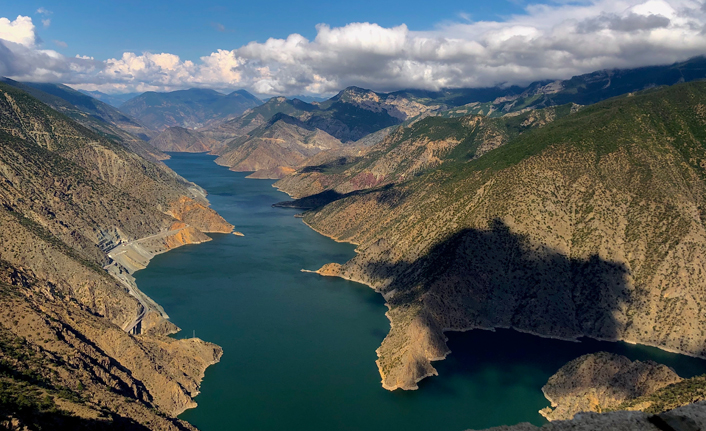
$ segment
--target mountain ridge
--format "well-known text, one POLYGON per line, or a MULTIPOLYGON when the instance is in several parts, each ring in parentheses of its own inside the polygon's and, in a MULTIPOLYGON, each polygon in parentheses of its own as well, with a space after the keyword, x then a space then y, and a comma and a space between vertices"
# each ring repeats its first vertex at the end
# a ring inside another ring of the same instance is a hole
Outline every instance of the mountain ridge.
POLYGON ((180 90, 169 92, 145 92, 127 101, 120 106, 120 110, 138 119, 153 130, 162 131, 167 127, 176 126, 188 128, 194 128, 203 127, 213 122, 226 120, 240 115, 247 109, 261 104, 262 102, 251 94, 244 90, 236 90, 226 95, 210 89, 193 88, 186 90, 180 90))
POLYGON ((109 255, 118 246, 140 246, 154 254, 189 243, 198 243, 211 239, 202 232, 228 232, 233 227, 209 208, 202 189, 184 180, 160 162, 151 161, 77 123, 15 87, 0 82, 0 301, 5 312, 0 317, 0 390, 4 399, 0 410, 19 427, 47 426, 51 429, 82 425, 92 429, 111 429, 112 424, 130 425, 131 429, 192 430, 192 426, 175 418, 182 411, 193 406, 205 368, 218 361, 222 353, 219 347, 198 339, 178 340, 167 336, 178 331, 158 306, 149 305, 125 276, 131 271, 109 255))
POLYGON ((705 146, 703 101, 706 83, 684 84, 602 102, 515 137, 507 143, 471 161, 461 158, 406 181, 335 196, 304 213, 304 221, 316 230, 335 239, 358 244, 358 255, 344 265, 325 265, 319 272, 371 285, 385 297, 392 330, 378 351, 378 364, 385 388, 414 389, 417 381, 436 372, 430 363, 448 354, 443 331, 507 326, 543 335, 570 339, 580 336, 626 340, 698 356, 706 355, 698 328, 705 324, 698 316, 695 294, 702 288, 693 272, 699 264, 690 250, 703 249, 704 228, 700 214, 704 198, 703 159, 705 146), (673 323, 653 325, 656 318, 673 323), (683 274, 670 279, 671 270, 683 274), (536 272, 536 280, 524 274, 536 272), (513 271, 496 262, 506 262, 513 271))

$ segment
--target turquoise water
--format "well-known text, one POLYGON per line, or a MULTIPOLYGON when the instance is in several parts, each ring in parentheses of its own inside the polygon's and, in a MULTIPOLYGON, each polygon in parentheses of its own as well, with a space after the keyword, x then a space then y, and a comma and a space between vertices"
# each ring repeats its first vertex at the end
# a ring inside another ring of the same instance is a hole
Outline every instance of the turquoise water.
POLYGON ((382 298, 365 285, 299 272, 303 269, 317 269, 327 262, 343 262, 354 256, 354 246, 337 243, 312 231, 293 215, 297 211, 270 207, 288 197, 272 188, 272 181, 245 179, 246 174, 232 172, 213 163, 214 157, 202 154, 174 154, 166 163, 178 173, 208 190, 212 206, 246 236, 212 235, 213 242, 183 247, 155 257, 148 268, 136 274, 139 287, 164 307, 173 322, 184 330, 176 338, 195 335, 224 347, 223 361, 207 370, 197 407, 180 416, 204 431, 237 430, 341 431, 346 430, 456 431, 522 422, 545 423, 537 411, 548 405, 540 390, 550 375, 568 361, 586 353, 605 350, 623 354, 633 359, 651 359, 673 366, 683 377, 706 373, 706 361, 667 353, 653 348, 589 340, 579 343, 545 339, 508 330, 449 333, 451 354, 445 361, 434 363, 441 376, 422 380, 419 391, 384 391, 375 363, 376 351, 389 328, 382 298))

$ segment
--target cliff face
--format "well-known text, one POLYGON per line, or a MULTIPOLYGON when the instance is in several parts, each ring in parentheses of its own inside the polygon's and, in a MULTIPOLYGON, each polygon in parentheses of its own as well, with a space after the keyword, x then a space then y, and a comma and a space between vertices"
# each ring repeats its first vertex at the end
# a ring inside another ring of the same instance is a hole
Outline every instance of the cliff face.
POLYGON ((571 339, 580 336, 631 341, 704 357, 706 323, 700 310, 704 286, 706 232, 702 218, 706 188, 701 160, 706 156, 705 84, 696 82, 601 103, 515 137, 506 144, 470 161, 462 157, 401 183, 340 196, 305 214, 304 220, 319 232, 334 238, 359 244, 357 257, 338 268, 327 268, 327 272, 372 286, 387 298, 392 329, 378 350, 378 364, 385 388, 415 389, 419 379, 436 373, 430 362, 448 354, 443 331, 496 327, 511 327, 548 336, 571 339))
POLYGON ((0 376, 17 393, 27 390, 49 396, 47 402, 36 405, 31 418, 17 416, 25 410, 9 411, 14 420, 42 423, 44 408, 52 403, 85 419, 79 426, 100 427, 107 417, 136 428, 167 429, 189 429, 188 425, 171 417, 194 405, 193 400, 206 367, 220 359, 220 347, 197 340, 175 340, 165 336, 179 329, 164 319, 161 309, 129 282, 132 267, 120 265, 121 257, 110 258, 124 247, 137 253, 120 253, 144 264, 154 254, 185 244, 209 240, 203 231, 228 232, 232 227, 207 206, 201 190, 162 165, 155 164, 91 132, 20 91, 0 84, 0 299, 2 309, 11 311, 0 316, 0 355, 12 365, 9 370, 25 370, 0 376), (35 352, 32 360, 21 351, 35 352))
POLYGON ((549 379, 547 383, 542 389, 546 397, 551 403, 552 407, 547 407, 539 412, 550 421, 572 419, 577 412, 601 412, 614 409, 627 401, 631 401, 639 397, 650 395, 667 386, 683 380, 670 367, 650 361, 645 362, 631 361, 625 357, 604 352, 582 356, 568 363, 549 379))

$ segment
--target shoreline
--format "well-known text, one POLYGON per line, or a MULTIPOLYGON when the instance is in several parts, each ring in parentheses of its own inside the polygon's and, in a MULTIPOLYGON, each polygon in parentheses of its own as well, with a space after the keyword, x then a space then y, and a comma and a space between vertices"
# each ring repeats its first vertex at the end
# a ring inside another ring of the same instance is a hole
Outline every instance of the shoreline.
MULTIPOLYGON (((698 359, 706 360, 706 356, 701 356, 680 351, 652 343, 636 341, 632 339, 590 337, 592 336, 584 334, 578 335, 574 337, 562 337, 542 334, 529 330, 513 327, 515 326, 502 326, 487 327, 476 326, 465 328, 443 328, 441 332, 446 342, 449 338, 444 335, 448 332, 467 332, 473 330, 485 330, 493 332, 497 329, 508 329, 538 337, 563 341, 578 343, 583 342, 578 338, 586 338, 594 340, 614 343, 621 342, 632 345, 637 345, 655 348, 673 354, 681 355, 698 359)), ((414 382, 415 388, 407 388, 400 386, 390 387, 384 384, 384 376, 376 359, 376 364, 382 378, 382 387, 387 390, 393 391, 397 389, 408 390, 417 390, 416 384, 425 378, 439 375, 436 369, 419 378, 414 382)), ((325 275, 320 273, 319 270, 312 271, 308 270, 301 270, 305 272, 315 273, 324 277, 335 277, 354 282, 367 286, 377 292, 386 300, 385 296, 374 287, 367 283, 347 278, 340 275, 325 275)), ((302 219, 304 224, 314 231, 328 238, 340 243, 348 243, 356 246, 355 252, 358 253, 358 244, 351 241, 340 240, 337 238, 327 235, 316 229, 302 219)), ((447 351, 442 357, 436 358, 426 358, 430 363, 440 361, 445 359, 453 352, 447 347, 447 351)), ((387 312, 385 314, 390 322, 390 328, 392 329, 393 324, 387 312)), ((385 306, 390 310, 389 304, 385 301, 385 306)), ((379 346, 375 353, 379 356, 379 346)))

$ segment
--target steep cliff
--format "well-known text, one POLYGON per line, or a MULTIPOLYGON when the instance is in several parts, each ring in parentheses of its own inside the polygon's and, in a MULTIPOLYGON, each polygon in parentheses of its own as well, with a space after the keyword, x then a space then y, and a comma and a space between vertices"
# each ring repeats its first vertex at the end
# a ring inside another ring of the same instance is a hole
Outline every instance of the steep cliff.
POLYGON ((437 373, 430 363, 449 354, 443 331, 507 326, 548 336, 571 339, 580 336, 631 341, 698 356, 706 356, 706 322, 701 311, 704 286, 706 231, 702 220, 706 187, 702 162, 706 156, 706 83, 690 83, 599 103, 509 139, 508 143, 471 160, 462 156, 420 175, 398 183, 337 196, 304 215, 304 221, 327 236, 359 244, 357 256, 342 266, 328 266, 326 273, 369 284, 386 297, 392 329, 378 350, 378 364, 385 388, 414 389, 421 378, 437 373))
POLYGON ((13 422, 50 420, 42 414, 54 404, 86 420, 78 425, 93 429, 109 418, 135 429, 190 429, 187 424, 172 418, 193 404, 205 368, 220 359, 220 347, 196 339, 176 340, 164 335, 178 330, 164 318, 160 308, 119 275, 130 271, 109 256, 119 247, 135 244, 154 254, 183 244, 208 240, 202 231, 229 232, 232 227, 208 207, 200 188, 183 180, 164 165, 152 163, 70 120, 19 90, 0 83, 0 301, 5 311, 0 318, 3 364, 9 363, 0 377, 14 391, 28 391, 47 401, 27 410, 16 404, 2 405, 13 422), (35 360, 17 351, 35 351, 35 360))

